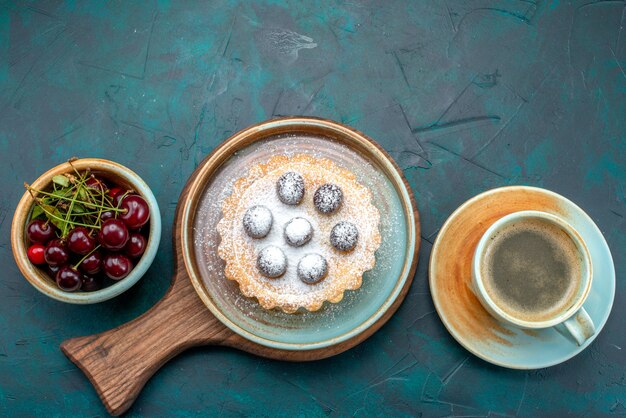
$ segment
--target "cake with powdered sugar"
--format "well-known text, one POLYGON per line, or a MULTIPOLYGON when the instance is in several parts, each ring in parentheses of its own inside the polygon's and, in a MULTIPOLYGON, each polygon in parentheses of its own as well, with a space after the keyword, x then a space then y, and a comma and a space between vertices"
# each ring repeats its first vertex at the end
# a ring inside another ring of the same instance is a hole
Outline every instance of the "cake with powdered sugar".
POLYGON ((371 193, 368 188, 359 183, 353 173, 324 158, 317 158, 307 154, 298 154, 293 156, 274 156, 268 162, 254 165, 245 176, 235 181, 231 195, 225 199, 222 208, 223 216, 217 226, 222 240, 217 251, 226 264, 225 275, 228 279, 237 281, 243 295, 257 299, 263 308, 270 309, 277 308, 291 314, 301 308, 313 311, 320 309, 325 301, 336 303, 341 301, 346 290, 355 290, 361 287, 363 273, 375 266, 375 253, 381 242, 379 230, 380 216, 378 209, 371 203, 371 193))

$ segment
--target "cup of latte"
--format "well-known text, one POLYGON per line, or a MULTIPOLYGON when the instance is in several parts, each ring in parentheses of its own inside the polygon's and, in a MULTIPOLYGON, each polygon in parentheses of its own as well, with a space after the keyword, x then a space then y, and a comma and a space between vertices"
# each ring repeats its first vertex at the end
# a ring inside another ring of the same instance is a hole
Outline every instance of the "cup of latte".
POLYGON ((489 227, 478 243, 473 259, 472 272, 472 286, 475 294, 487 311, 500 321, 525 329, 543 329, 563 324, 576 342, 581 345, 596 332, 593 322, 583 307, 592 284, 592 263, 587 247, 577 231, 562 218, 548 213, 537 211, 521 211, 504 216, 489 227))

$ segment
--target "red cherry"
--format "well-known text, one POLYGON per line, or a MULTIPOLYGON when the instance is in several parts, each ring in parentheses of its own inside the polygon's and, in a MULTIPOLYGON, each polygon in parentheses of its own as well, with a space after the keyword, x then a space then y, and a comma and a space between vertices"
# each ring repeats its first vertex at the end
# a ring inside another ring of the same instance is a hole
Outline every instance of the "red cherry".
POLYGON ((101 270, 102 264, 102 255, 99 251, 95 251, 88 256, 80 263, 79 268, 81 270, 85 273, 91 275, 97 274, 101 270))
POLYGON ((39 219, 35 219, 30 222, 27 226, 26 234, 28 238, 31 242, 36 243, 44 244, 55 237, 54 227, 48 223, 44 221, 39 219))
POLYGON ((52 266, 65 264, 69 259, 69 253, 64 243, 60 239, 56 239, 49 242, 45 249, 44 256, 46 263, 52 266))
POLYGON ((86 292, 90 292, 100 290, 102 287, 102 277, 98 276, 83 275, 81 290, 86 292))
POLYGON ((70 231, 67 237, 67 246, 69 250, 76 254, 83 255, 87 254, 95 248, 96 241, 90 233, 90 232, 86 227, 78 226, 70 231))
POLYGON ((122 199, 129 195, 130 191, 122 189, 120 189, 112 198, 114 206, 119 209, 121 202, 122 199))
POLYGON ((108 190, 108 195, 113 199, 117 196, 122 192, 122 189, 119 187, 114 187, 108 190))
POLYGON ((37 265, 44 264, 45 262, 44 251, 45 253, 45 247, 40 244, 34 244, 29 247, 27 251, 27 255, 31 263, 37 265))
POLYGON ((106 221, 107 219, 111 219, 115 218, 115 215, 113 211, 106 211, 101 213, 100 218, 102 222, 106 221))
POLYGON ((106 275, 110 278, 114 280, 120 280, 124 278, 129 274, 133 267, 133 265, 130 259, 124 255, 116 253, 105 255, 103 263, 103 268, 106 275))
POLYGON ((69 266, 65 266, 60 269, 57 273, 56 278, 56 282, 59 288, 64 291, 73 292, 80 289, 82 282, 82 274, 75 269, 69 266))
POLYGON ((61 268, 65 266, 60 266, 56 265, 54 266, 48 265, 47 268, 48 273, 53 280, 55 280, 56 276, 56 275, 61 268))
POLYGON ((135 229, 140 227, 147 223, 150 217, 150 211, 147 202, 140 195, 128 195, 123 198, 119 205, 119 207, 125 211, 120 213, 119 218, 126 224, 128 228, 135 229))
POLYGON ((119 219, 109 219, 104 222, 98 235, 98 240, 103 247, 110 250, 121 250, 127 243, 129 236, 128 230, 125 224, 119 219))
POLYGON ((87 187, 98 190, 103 191, 107 190, 107 188, 105 184, 100 180, 94 177, 89 177, 91 178, 87 179, 85 183, 87 187))
POLYGON ((124 251, 129 257, 136 258, 140 257, 144 252, 146 248, 147 242, 144 236, 139 233, 135 232, 130 234, 130 238, 124 249, 124 251))

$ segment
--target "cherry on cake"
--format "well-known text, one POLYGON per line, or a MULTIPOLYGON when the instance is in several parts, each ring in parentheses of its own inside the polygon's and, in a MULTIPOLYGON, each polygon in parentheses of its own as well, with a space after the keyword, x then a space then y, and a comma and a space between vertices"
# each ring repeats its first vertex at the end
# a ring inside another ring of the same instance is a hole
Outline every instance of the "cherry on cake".
POLYGON ((257 299, 264 309, 279 309, 287 313, 294 313, 300 309, 317 312, 326 302, 337 303, 341 301, 346 290, 358 290, 361 286, 364 272, 372 269, 376 262, 375 253, 381 244, 379 211, 372 203, 372 195, 369 189, 358 181, 354 173, 325 158, 318 158, 308 154, 298 154, 291 156, 277 155, 264 162, 252 166, 244 176, 234 181, 232 192, 224 201, 222 207, 223 215, 217 226, 221 239, 217 254, 225 261, 225 277, 237 282, 243 296, 257 299))

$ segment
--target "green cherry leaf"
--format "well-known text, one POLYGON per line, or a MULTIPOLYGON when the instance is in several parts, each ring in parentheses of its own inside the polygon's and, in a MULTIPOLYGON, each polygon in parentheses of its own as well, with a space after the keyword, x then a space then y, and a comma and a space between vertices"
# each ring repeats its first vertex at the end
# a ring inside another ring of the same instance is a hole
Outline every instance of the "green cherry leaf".
POLYGON ((50 222, 59 229, 63 231, 67 227, 67 222, 63 220, 64 215, 56 208, 52 206, 48 205, 41 205, 42 209, 50 222))
POLYGON ((87 211, 83 205, 79 203, 74 203, 73 210, 74 214, 81 215, 79 214, 83 214, 87 211))
POLYGON ((35 204, 31 215, 31 219, 35 219, 45 214, 41 206, 37 204, 35 204))
POLYGON ((63 187, 68 187, 70 184, 70 180, 66 176, 60 175, 55 175, 52 179, 53 182, 63 187))
POLYGON ((71 187, 64 187, 64 188, 56 190, 50 193, 54 196, 63 199, 72 196, 74 192, 71 187))

